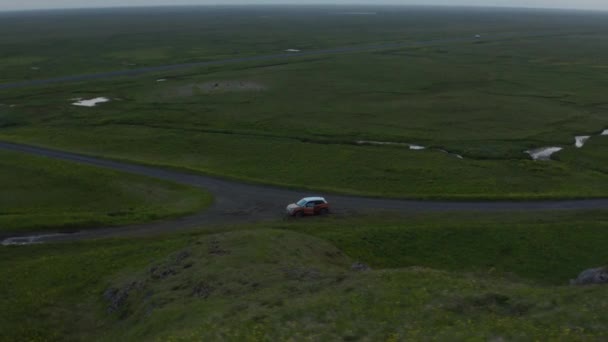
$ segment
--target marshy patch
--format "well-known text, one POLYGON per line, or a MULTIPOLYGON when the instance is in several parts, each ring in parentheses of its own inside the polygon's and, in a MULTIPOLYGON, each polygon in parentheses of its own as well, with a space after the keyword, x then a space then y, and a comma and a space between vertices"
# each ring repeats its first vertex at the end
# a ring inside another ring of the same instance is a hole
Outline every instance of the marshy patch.
POLYGON ((439 149, 439 151, 445 153, 449 155, 458 158, 456 159, 461 159, 461 160, 465 158, 461 155, 456 153, 450 152, 446 150, 442 149, 439 149))
POLYGON ((591 137, 592 136, 576 136, 575 139, 575 146, 578 148, 582 148, 585 144, 591 137))
POLYGON ((111 102, 110 101, 110 99, 105 97, 98 97, 96 98, 88 99, 78 98, 74 98, 70 100, 75 101, 77 101, 72 103, 72 105, 76 106, 85 107, 94 107, 101 103, 111 102))
POLYGON ((396 142, 371 141, 364 140, 360 140, 355 142, 356 145, 360 145, 383 146, 389 146, 404 147, 410 150, 415 151, 420 151, 429 150, 438 151, 449 155, 458 159, 465 159, 462 155, 456 153, 450 152, 444 149, 438 148, 429 148, 425 146, 415 144, 396 142))
POLYGON ((411 150, 424 150, 427 148, 426 147, 419 145, 406 143, 394 142, 371 141, 370 141, 360 140, 355 142, 358 145, 363 145, 384 146, 395 146, 406 147, 410 149, 411 150))
POLYGON ((547 161, 551 160, 551 156, 556 153, 564 149, 561 147, 541 147, 543 148, 539 148, 525 151, 525 153, 529 154, 532 159, 536 161, 547 161))
POLYGON ((214 81, 197 84, 189 84, 176 87, 168 91, 168 95, 185 97, 194 96, 200 94, 213 94, 237 92, 259 92, 267 90, 267 86, 259 82, 242 80, 232 80, 230 81, 214 81))
MULTIPOLYGON (((538 161, 547 161, 552 160, 552 155, 563 150, 563 147, 553 146, 551 147, 545 147, 523 151, 530 155, 533 160, 538 161)), ((592 138, 592 135, 584 135, 580 136, 575 136, 575 147, 579 149, 584 147, 587 142, 592 138)), ((598 134, 601 136, 608 136, 608 129, 605 129, 602 133, 598 134)))

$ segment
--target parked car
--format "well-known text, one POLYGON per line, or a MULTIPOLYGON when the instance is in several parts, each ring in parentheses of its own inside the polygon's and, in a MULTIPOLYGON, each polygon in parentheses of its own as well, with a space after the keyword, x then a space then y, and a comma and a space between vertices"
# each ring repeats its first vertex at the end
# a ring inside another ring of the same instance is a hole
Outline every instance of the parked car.
POLYGON ((295 203, 289 204, 286 209, 287 215, 297 217, 319 215, 327 215, 330 211, 330 206, 328 202, 322 197, 307 197, 302 199, 295 203))

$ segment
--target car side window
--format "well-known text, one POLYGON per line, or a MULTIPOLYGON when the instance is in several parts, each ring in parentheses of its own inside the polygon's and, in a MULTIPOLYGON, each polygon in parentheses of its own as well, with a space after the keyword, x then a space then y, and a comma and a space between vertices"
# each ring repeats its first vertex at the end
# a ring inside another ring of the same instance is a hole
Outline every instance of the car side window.
POLYGON ((314 207, 315 205, 315 203, 313 202, 308 202, 306 205, 306 207, 311 208, 309 207, 314 207))

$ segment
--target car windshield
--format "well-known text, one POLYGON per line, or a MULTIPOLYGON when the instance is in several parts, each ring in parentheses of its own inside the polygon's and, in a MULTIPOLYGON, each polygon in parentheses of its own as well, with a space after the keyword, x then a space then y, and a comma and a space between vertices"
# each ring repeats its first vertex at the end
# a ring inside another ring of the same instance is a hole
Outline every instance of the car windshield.
POLYGON ((304 199, 301 200, 296 203, 296 204, 301 207, 304 207, 306 205, 307 201, 304 199))

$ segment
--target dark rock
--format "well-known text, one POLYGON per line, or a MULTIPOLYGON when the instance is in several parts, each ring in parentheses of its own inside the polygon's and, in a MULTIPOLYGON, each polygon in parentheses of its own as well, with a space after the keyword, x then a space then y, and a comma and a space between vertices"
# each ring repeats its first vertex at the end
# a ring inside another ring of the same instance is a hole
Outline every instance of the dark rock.
POLYGON ((601 267, 599 268, 589 269, 581 272, 577 278, 570 281, 570 285, 581 285, 604 284, 608 283, 608 267, 601 267))
POLYGON ((110 288, 105 291, 103 295, 104 299, 109 302, 108 307, 108 312, 111 313, 119 311, 125 307, 129 295, 132 291, 140 288, 141 284, 137 282, 133 282, 120 289, 116 288, 110 288))
POLYGON ((176 255, 176 263, 180 263, 192 255, 191 254, 189 251, 182 251, 176 255))
POLYGON ((194 264, 191 262, 184 262, 191 256, 191 252, 187 251, 181 251, 175 255, 173 261, 168 262, 163 265, 155 265, 149 269, 150 277, 155 280, 162 280, 170 276, 178 274, 179 270, 191 267, 194 264))
POLYGON ((371 266, 370 268, 369 265, 360 262, 356 262, 352 264, 351 269, 355 271, 366 271, 371 270, 371 266))
POLYGON ((172 267, 163 267, 159 268, 155 267, 151 270, 151 278, 157 280, 161 280, 173 275, 177 275, 177 271, 172 267))
POLYGON ((207 284, 203 282, 199 282, 194 288, 193 291, 193 296, 206 299, 210 296, 213 291, 213 288, 207 284))

